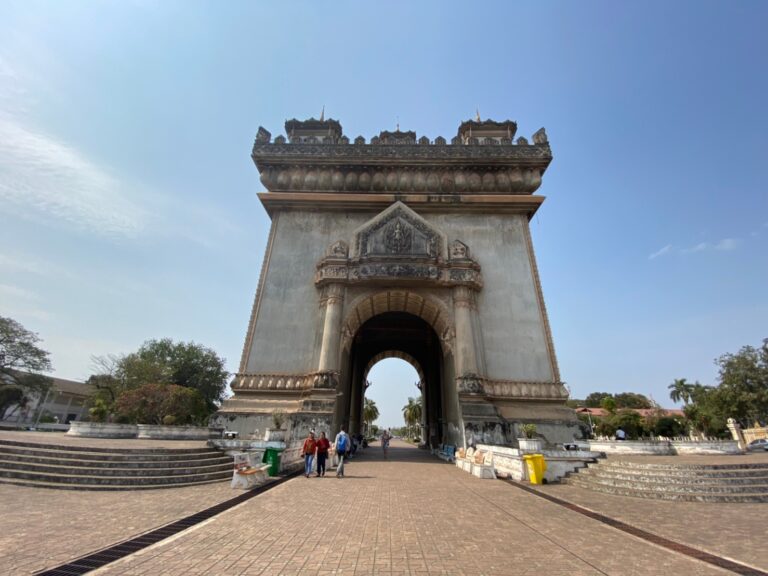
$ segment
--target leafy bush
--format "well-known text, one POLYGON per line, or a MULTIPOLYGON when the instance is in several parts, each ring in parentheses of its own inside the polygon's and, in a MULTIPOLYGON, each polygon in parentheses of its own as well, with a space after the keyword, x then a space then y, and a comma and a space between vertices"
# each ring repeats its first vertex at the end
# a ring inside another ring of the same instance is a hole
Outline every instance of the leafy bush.
POLYGON ((596 428, 597 435, 612 437, 618 428, 622 428, 626 434, 627 439, 636 439, 641 436, 643 429, 643 421, 641 416, 636 412, 628 410, 623 410, 598 422, 596 428))
POLYGON ((208 408, 205 400, 197 390, 173 384, 145 384, 135 389, 122 392, 115 403, 114 408, 117 418, 133 423, 152 424, 163 424, 169 416, 176 425, 199 424, 205 420, 208 414, 208 408))
POLYGON ((535 437, 537 428, 535 424, 531 423, 527 423, 529 424, 525 424, 520 428, 525 438, 531 439, 535 437))
POLYGON ((109 413, 109 409, 106 401, 102 398, 98 398, 93 402, 93 406, 89 409, 90 419, 93 422, 101 423, 106 421, 109 413))
POLYGON ((653 432, 658 436, 671 437, 682 436, 685 432, 685 426, 673 417, 663 416, 656 421, 653 432))

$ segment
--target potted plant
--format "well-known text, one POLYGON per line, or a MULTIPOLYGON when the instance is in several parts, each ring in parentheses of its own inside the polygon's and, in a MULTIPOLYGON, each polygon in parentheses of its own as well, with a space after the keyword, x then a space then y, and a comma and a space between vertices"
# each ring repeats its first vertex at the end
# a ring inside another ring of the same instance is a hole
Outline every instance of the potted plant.
POLYGON ((543 447, 543 439, 537 436, 537 426, 533 423, 528 423, 521 426, 522 438, 518 438, 519 449, 526 452, 540 452, 543 447))
POLYGON ((282 427, 285 419, 285 412, 282 410, 275 410, 272 414, 273 428, 269 428, 266 430, 264 439, 265 441, 280 442, 285 442, 285 431, 282 427))

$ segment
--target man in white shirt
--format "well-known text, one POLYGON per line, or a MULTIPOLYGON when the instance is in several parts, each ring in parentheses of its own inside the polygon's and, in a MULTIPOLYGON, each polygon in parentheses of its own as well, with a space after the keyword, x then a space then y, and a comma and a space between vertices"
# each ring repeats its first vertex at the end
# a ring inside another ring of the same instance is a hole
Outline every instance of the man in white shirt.
POLYGON ((344 476, 344 459, 346 451, 350 449, 351 445, 351 441, 349 436, 345 431, 343 425, 335 438, 334 445, 338 459, 338 462, 336 475, 338 479, 344 476))
POLYGON ((626 439, 626 434, 620 426, 616 431, 615 436, 616 440, 621 441, 627 440, 626 439))

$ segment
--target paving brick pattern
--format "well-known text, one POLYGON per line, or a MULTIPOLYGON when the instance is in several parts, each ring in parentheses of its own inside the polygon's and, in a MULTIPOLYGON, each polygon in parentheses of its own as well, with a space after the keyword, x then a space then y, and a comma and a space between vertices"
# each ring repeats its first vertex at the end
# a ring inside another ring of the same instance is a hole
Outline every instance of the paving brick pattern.
POLYGON ((768 503, 741 504, 737 503, 704 503, 663 501, 626 497, 594 492, 573 486, 558 484, 540 487, 544 492, 669 539, 768 571, 768 547, 765 542, 768 531, 768 503))
POLYGON ((200 486, 146 491, 111 492, 57 490, 8 485, 0 485, 0 573, 9 575, 28 574, 67 562, 95 550, 163 525, 232 497, 233 493, 228 482, 200 486))
POLYGON ((403 444, 393 443, 389 461, 383 461, 379 447, 370 447, 362 458, 349 462, 345 478, 296 478, 182 534, 99 570, 98 574, 150 575, 255 574, 401 574, 574 575, 591 574, 638 575, 667 573, 707 575, 729 573, 645 542, 497 481, 476 479, 451 466, 403 444))

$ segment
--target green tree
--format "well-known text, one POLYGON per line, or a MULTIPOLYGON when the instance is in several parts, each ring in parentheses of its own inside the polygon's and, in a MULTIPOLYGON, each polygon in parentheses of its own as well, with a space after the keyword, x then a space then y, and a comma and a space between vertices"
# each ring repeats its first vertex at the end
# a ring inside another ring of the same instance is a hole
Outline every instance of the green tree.
POLYGON ((726 429, 726 421, 728 416, 723 406, 716 387, 706 386, 697 382, 692 385, 690 392, 690 403, 684 406, 683 411, 693 429, 706 436, 722 436, 726 429))
POLYGON ((584 401, 584 405, 589 408, 596 408, 601 407, 602 402, 604 398, 609 397, 613 397, 612 393, 602 392, 593 392, 588 395, 584 401))
POLYGON ((670 391, 670 397, 673 402, 677 402, 682 401, 685 405, 689 404, 694 385, 687 382, 686 378, 677 378, 667 387, 670 391))
POLYGON ((653 430, 655 435, 669 438, 681 436, 685 433, 685 425, 674 418, 669 416, 660 416, 655 422, 653 430))
POLYGON ((650 399, 640 393, 627 392, 615 394, 614 398, 618 409, 650 409, 652 406, 650 399))
POLYGON ((51 370, 51 364, 48 352, 39 347, 40 338, 34 333, 24 328, 21 324, 10 318, 0 316, 0 418, 12 404, 21 404, 29 401, 30 396, 43 397, 51 386, 51 379, 39 373, 51 370))
POLYGON ((205 400, 197 390, 173 384, 165 384, 151 383, 142 385, 137 388, 121 393, 114 406, 115 413, 118 421, 124 422, 148 424, 203 424, 208 415, 208 410, 205 400))
POLYGON ((379 417, 379 410, 375 402, 371 399, 365 398, 364 402, 363 413, 363 419, 367 426, 367 430, 371 430, 373 422, 379 417))
POLYGON ((601 409, 602 408, 611 414, 615 413, 617 407, 616 405, 616 401, 613 397, 609 395, 602 398, 600 405, 601 409))
POLYGON ((737 354, 724 354, 715 361, 719 368, 719 377, 720 383, 717 390, 717 399, 722 411, 726 414, 739 420, 745 425, 751 425, 754 421, 768 421, 768 339, 764 339, 761 347, 744 346, 737 354))
POLYGON ((408 400, 408 404, 404 406, 402 410, 404 419, 410 434, 411 427, 418 425, 422 418, 422 400, 420 396, 417 400, 409 396, 408 400))
POLYGON ((147 384, 174 384, 198 391, 206 403, 209 412, 213 412, 224 396, 228 376, 228 372, 224 369, 224 359, 219 357, 214 351, 196 343, 175 342, 168 338, 159 340, 147 340, 137 351, 122 357, 115 356, 99 357, 93 359, 100 373, 90 377, 88 382, 94 384, 100 392, 96 395, 112 405, 122 393, 147 384))

